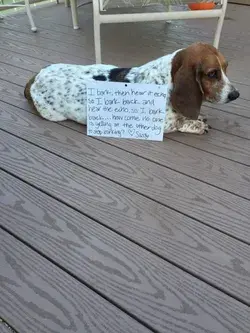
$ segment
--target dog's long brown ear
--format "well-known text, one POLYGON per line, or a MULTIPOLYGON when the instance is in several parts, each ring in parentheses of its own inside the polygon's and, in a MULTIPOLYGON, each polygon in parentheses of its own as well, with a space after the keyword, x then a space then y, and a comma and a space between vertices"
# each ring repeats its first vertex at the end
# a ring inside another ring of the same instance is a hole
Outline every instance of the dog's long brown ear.
POLYGON ((173 90, 171 96, 171 103, 175 111, 190 119, 197 119, 199 115, 202 102, 203 96, 199 78, 199 66, 194 65, 189 62, 182 61, 183 56, 181 55, 177 59, 172 73, 173 85, 173 90))

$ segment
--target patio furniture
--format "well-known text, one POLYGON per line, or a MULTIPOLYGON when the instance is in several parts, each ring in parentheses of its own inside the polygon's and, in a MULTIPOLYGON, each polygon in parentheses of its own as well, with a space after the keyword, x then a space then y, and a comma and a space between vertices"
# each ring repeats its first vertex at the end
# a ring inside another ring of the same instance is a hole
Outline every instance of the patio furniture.
POLYGON ((24 5, 16 4, 15 3, 6 5, 0 5, 0 9, 2 9, 6 8, 6 9, 10 8, 25 7, 28 18, 30 23, 31 29, 34 32, 38 31, 37 30, 36 26, 35 26, 31 11, 30 6, 29 0, 24 0, 24 5))
MULTIPOLYGON (((166 11, 160 12, 128 13, 124 14, 120 13, 114 14, 108 14, 104 12, 108 9, 117 7, 118 2, 120 7, 130 7, 150 5, 162 3, 160 0, 93 0, 93 9, 94 39, 96 63, 101 63, 101 48, 100 29, 100 25, 106 23, 114 23, 137 22, 156 21, 179 20, 188 19, 217 18, 218 21, 213 44, 216 47, 218 47, 226 10, 228 0, 219 0, 215 9, 208 10, 182 11, 169 11, 169 6, 166 6, 166 11)), ((77 9, 77 0, 70 0, 72 13, 73 27, 75 29, 79 29, 77 9)), ((192 2, 188 0, 183 3, 192 2)))

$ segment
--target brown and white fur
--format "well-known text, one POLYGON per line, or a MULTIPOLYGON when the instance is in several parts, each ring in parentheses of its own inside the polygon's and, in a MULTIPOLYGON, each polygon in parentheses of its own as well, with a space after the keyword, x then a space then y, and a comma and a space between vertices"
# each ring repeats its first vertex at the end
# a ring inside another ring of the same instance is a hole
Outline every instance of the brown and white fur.
POLYGON ((227 103, 238 98, 239 94, 227 77, 227 63, 224 57, 217 49, 210 45, 201 43, 196 43, 184 49, 178 50, 171 54, 164 56, 139 67, 125 68, 120 68, 110 65, 101 64, 86 66, 62 64, 53 64, 43 69, 26 84, 25 91, 25 96, 33 105, 40 115, 46 119, 53 121, 73 120, 83 124, 87 124, 86 84, 91 81, 102 81, 121 82, 163 84, 167 86, 167 96, 166 115, 164 127, 164 133, 176 131, 199 134, 208 132, 209 126, 200 115, 201 104, 205 101, 216 103, 227 103))

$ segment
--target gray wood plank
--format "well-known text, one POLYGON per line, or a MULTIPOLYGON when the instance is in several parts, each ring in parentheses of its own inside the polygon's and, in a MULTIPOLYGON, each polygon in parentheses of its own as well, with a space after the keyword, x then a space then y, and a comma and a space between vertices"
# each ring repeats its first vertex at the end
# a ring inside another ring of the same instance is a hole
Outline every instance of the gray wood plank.
MULTIPOLYGON (((241 137, 246 139, 250 139, 250 117, 249 118, 241 117, 241 115, 233 114, 228 113, 230 112, 224 112, 217 109, 207 108, 208 107, 203 107, 201 113, 207 116, 207 118, 212 127, 213 128, 241 137)), ((247 102, 250 104, 250 101, 244 101, 247 102)), ((248 109, 249 117, 250 113, 248 109)), ((232 108, 228 109, 232 110, 232 108)))
MULTIPOLYGON (((224 111, 225 113, 229 113, 248 118, 250 118, 249 105, 249 100, 245 99, 244 99, 240 97, 234 102, 229 103, 225 104, 220 104, 222 105, 217 104, 205 103, 203 107, 203 109, 214 109, 215 111, 220 110, 224 111)), ((249 88, 248 92, 248 96, 250 96, 250 87, 247 88, 249 88)))
MULTIPOLYGON (((2 224, 30 244, 100 292, 107 296, 117 304, 153 327, 159 332, 190 333, 220 332, 227 333, 248 333, 250 328, 249 308, 179 269, 142 248, 102 226, 83 216, 79 213, 19 181, 8 176, 3 179, 3 199, 5 214, 2 218, 2 224)), ((6 254, 10 257, 17 246, 10 241, 6 254)), ((21 254, 18 261, 21 270, 24 255, 21 251, 16 252, 21 254)), ((47 276, 47 269, 41 264, 42 276, 47 276)), ((28 256, 27 261, 33 265, 33 260, 28 256)), ((242 249, 235 247, 244 255, 242 249)), ((124 223, 119 229, 125 228, 124 223)), ((107 209, 105 215, 108 219, 107 209)), ((36 276, 33 280, 37 282, 36 276)))
MULTIPOLYGON (((192 223, 190 219, 186 222, 186 218, 176 212, 120 186, 102 178, 82 168, 72 164, 13 137, 7 134, 2 134, 2 144, 5 149, 2 154, 2 166, 12 173, 49 193, 106 225, 119 230, 121 223, 131 224, 124 232, 133 232, 141 226, 143 231, 146 226, 162 225, 160 232, 156 231, 156 235, 161 234, 166 237, 163 232, 165 223, 174 223, 178 226, 182 225, 181 220, 184 224, 191 225, 194 229, 203 228, 202 224, 192 223), (68 184, 69 188, 63 192, 63 181, 68 184), (59 165, 58 170, 51 169, 51 165, 59 165), (20 159, 23 163, 16 163, 20 159), (107 210, 109 214, 107 219, 107 210)), ((227 204, 227 193, 220 191, 215 202, 205 204, 207 196, 206 185, 204 183, 204 197, 201 198, 197 189, 196 196, 190 200, 190 208, 183 209, 184 214, 194 211, 200 220, 249 242, 249 214, 250 204, 242 199, 227 204), (213 207, 221 207, 220 212, 214 212, 213 207), (210 212, 206 212, 208 205, 210 212), (229 211, 224 211, 227 206, 229 211)), ((108 165, 113 164, 113 180, 118 180, 116 169, 120 170, 121 178, 130 170, 129 174, 132 178, 130 186, 135 181, 137 187, 138 181, 134 180, 130 162, 124 163, 116 163, 116 159, 110 157, 103 154, 97 156, 103 159, 103 169, 108 165)), ((178 193, 174 196, 166 195, 169 203, 178 201, 180 205, 186 206, 187 199, 182 200, 183 194, 178 193)), ((94 156, 95 152, 89 146, 89 150, 86 154, 86 159, 93 160, 93 166, 96 162, 94 156)), ((221 272, 218 280, 216 270, 214 280, 222 286, 226 287, 228 283, 222 283, 221 272)), ((196 274, 200 275, 201 267, 199 259, 194 269, 196 274)), ((187 263, 188 270, 193 269, 193 264, 185 259, 177 259, 187 263)), ((66 139, 67 146, 75 146, 75 141, 66 139)), ((160 194, 155 194, 152 188, 152 198, 161 199, 160 194)), ((172 261, 178 250, 174 249, 172 261)), ((234 282, 230 290, 235 288, 234 282)), ((53 138, 52 134, 49 141, 51 142, 53 138)), ((240 294, 237 286, 236 293, 240 294)), ((245 297, 246 291, 241 294, 245 297)), ((194 254, 190 253, 192 259, 194 254)), ((188 252, 185 247, 184 252, 188 252)), ((209 275, 213 276, 210 271, 209 275)))
POLYGON ((168 138, 184 144, 198 149, 204 151, 235 161, 239 163, 250 166, 250 148, 249 141, 245 139, 239 138, 224 132, 212 130, 209 135, 205 136, 194 136, 183 133, 181 136, 180 133, 172 133, 168 138))
POLYGON ((1 282, 0 287, 1 313, 15 328, 20 333, 34 332, 43 333, 66 332, 70 333, 75 332, 97 333, 124 332, 136 333, 152 332, 124 313, 94 292, 51 263, 0 228, 1 268, 1 282))
MULTIPOLYGON (((157 23, 154 22, 149 24, 142 24, 134 23, 135 30, 143 29, 145 33, 143 34, 143 40, 147 40, 150 45, 149 40, 152 34, 152 26, 154 35, 158 38, 164 34, 167 39, 164 43, 171 42, 178 42, 178 41, 191 43, 202 37, 197 35, 197 31, 195 35, 176 31, 176 28, 173 32, 167 29, 168 25, 164 30, 162 28, 166 26, 163 22, 157 23), (158 35, 155 33, 158 28, 158 35), (150 32, 146 34, 146 29, 150 32)), ((65 41, 72 44, 85 45, 86 43, 86 37, 93 34, 92 30, 92 6, 90 5, 79 9, 80 25, 85 27, 81 34, 76 34, 72 37, 67 34, 64 34, 65 41), (86 30, 86 23, 91 28, 86 30)), ((58 40, 62 40, 61 31, 54 31, 53 29, 49 29, 46 25, 47 22, 53 22, 54 17, 51 12, 47 17, 48 9, 45 9, 43 20, 44 21, 43 28, 39 30, 42 37, 58 40)), ((234 39, 230 39, 224 38, 221 43, 221 48, 243 50, 247 53, 249 49, 247 44, 234 39)), ((71 24, 71 17, 68 16, 68 13, 63 6, 52 6, 51 10, 57 18, 59 17, 62 19, 57 23, 65 23, 69 25, 71 24)), ((19 31, 17 22, 13 25, 3 21, 2 27, 19 31)), ((209 35, 203 34, 202 39, 207 42, 212 42, 213 38, 213 32, 210 31, 209 35)), ((123 25, 126 29, 130 26, 127 24, 122 25, 116 25, 118 31, 123 29, 123 25)), ((105 35, 105 30, 110 32, 112 28, 110 24, 103 28, 105 35)), ((42 10, 39 10, 39 17, 37 17, 38 21, 41 22, 42 10)), ((119 8, 118 11, 121 12, 123 8, 119 8)), ((147 11, 146 7, 143 11, 147 11)), ((116 12, 115 8, 112 12, 116 12)), ((131 36, 133 41, 134 36, 131 36)))
MULTIPOLYGON (((165 49, 165 45, 171 46, 177 48, 181 45, 187 45, 197 41, 197 35, 194 35, 177 31, 176 30, 172 31, 162 22, 153 22, 149 24, 141 24, 135 23, 135 34, 132 36, 131 45, 138 36, 139 32, 143 32, 141 42, 146 46, 150 46, 150 39, 152 35, 157 36, 157 39, 164 41, 163 34, 165 34, 165 42, 160 44, 161 49, 165 49), (157 30, 158 34, 156 35, 157 30)), ((86 27, 80 34, 69 34, 60 30, 48 29, 47 22, 43 24, 43 27, 39 31, 39 37, 45 38, 57 41, 63 41, 70 44, 82 46, 87 44, 93 46, 93 31, 92 22, 88 18, 92 13, 92 7, 84 7, 84 14, 79 11, 80 15, 83 14, 83 20, 80 24, 86 27), (85 12, 89 10, 88 14, 85 12), (86 29, 87 25, 88 29, 86 29)), ((225 38, 221 44, 221 49, 225 52, 231 54, 244 50, 245 54, 250 54, 250 49, 246 43, 235 40, 225 38)), ((23 20, 18 24, 15 22, 8 22, 3 21, 0 25, 3 30, 15 31, 27 34, 31 32, 23 27, 23 20)), ((108 38, 114 40, 115 36, 110 35, 111 25, 107 25, 102 28, 104 40, 108 38)), ((124 28, 128 29, 130 23, 126 23, 122 25, 116 24, 116 32, 123 34, 124 28)), ((203 34, 202 40, 208 43, 212 43, 213 39, 213 35, 211 34, 207 36, 203 34)), ((63 14, 62 10, 59 6, 60 13, 63 14)), ((49 23, 53 22, 53 17, 49 23)), ((41 22, 41 21, 38 17, 38 21, 41 22)))
POLYGON ((6 63, 20 68, 25 70, 26 69, 30 70, 28 71, 36 72, 40 69, 50 64, 50 62, 45 60, 36 59, 36 58, 23 55, 10 51, 4 50, 5 49, 0 49, 0 59, 2 63, 6 63))
MULTIPOLYGON (((166 26, 162 23, 152 23, 148 24, 134 24, 133 36, 128 33, 130 26, 129 24, 116 25, 116 35, 112 34, 113 25, 105 25, 102 27, 103 45, 104 62, 113 63, 122 66, 133 66, 150 60, 154 58, 173 51, 180 47, 184 47, 190 44, 193 40, 187 41, 178 40, 178 36, 183 39, 190 38, 189 34, 184 35, 175 31, 171 40, 166 26), (138 40, 140 40, 140 47, 138 47, 138 40)), ((74 35, 51 30, 41 29, 39 37, 26 32, 21 35, 16 36, 22 29, 15 31, 8 29, 1 29, 0 33, 2 38, 4 37, 10 40, 21 40, 26 43, 31 44, 36 43, 37 46, 48 48, 57 51, 69 53, 94 60, 92 24, 92 13, 87 14, 84 6, 84 13, 79 15, 84 19, 83 24, 84 28, 80 35, 79 32, 74 35), (88 45, 87 49, 84 45, 88 45)), ((246 72, 246 65, 249 60, 245 47, 245 42, 240 49, 232 53, 231 48, 234 42, 230 41, 227 49, 222 49, 226 56, 231 60, 237 59, 237 64, 230 65, 230 71, 232 78, 239 82, 243 82, 250 85, 250 79, 246 72), (238 58, 242 58, 243 48, 246 59, 242 66, 239 68, 238 58)), ((59 8, 55 9, 53 18, 47 18, 45 24, 53 22, 57 16, 62 22, 65 12, 65 8, 59 8)), ((71 22, 71 18, 66 17, 65 20, 71 22)), ((225 37, 222 41, 228 41, 225 37)), ((10 22, 7 26, 11 26, 10 22)), ((59 26, 65 27, 63 24, 59 26)))
MULTIPOLYGON (((211 115, 211 125, 220 130, 222 130, 230 134, 239 135, 240 137, 247 138, 249 137, 248 124, 248 119, 235 115, 229 114, 225 112, 221 112, 221 114, 219 110, 214 111, 213 109, 209 109, 204 106, 202 113, 208 116, 211 115)), ((28 106, 27 102, 24 97, 23 92, 23 87, 17 86, 12 83, 1 81, 0 84, 0 100, 1 100, 15 106, 17 106, 25 110, 31 111, 29 106, 28 106)), ((34 67, 38 68, 38 65, 34 63, 34 67)))
MULTIPOLYGON (((77 158, 79 162, 92 171, 84 170, 76 165, 75 166, 66 161, 45 152, 44 153, 48 160, 44 165, 36 164, 38 175, 42 172, 42 168, 50 168, 49 160, 53 164, 60 164, 60 172, 65 173, 67 168, 72 168, 77 170, 83 178, 82 183, 88 182, 84 185, 92 187, 91 183, 99 182, 100 189, 108 187, 112 195, 123 188, 112 183, 114 180, 120 184, 125 185, 130 188, 169 207, 209 225, 245 241, 249 244, 249 221, 250 205, 249 201, 176 172, 140 158, 118 150, 113 154, 107 156, 101 151, 97 153, 94 160, 90 149, 90 158, 73 155, 66 150, 64 154, 68 154, 68 158, 73 159, 77 158), (98 164, 102 155, 103 159, 100 168, 98 164), (92 173, 93 170, 101 176, 97 176, 92 173), (108 178, 108 180, 102 178, 102 176, 108 178), (113 175, 117 175, 115 179, 113 175)), ((14 159, 16 148, 19 154, 25 154, 27 148, 27 159, 38 159, 43 150, 37 149, 33 146, 5 133, 0 133, 3 141, 2 144, 7 146, 8 150, 8 157, 2 153, 3 166, 8 170, 28 179, 32 179, 29 168, 25 162, 22 168, 18 169, 14 159), (31 152, 35 153, 33 158, 31 152)), ((98 212, 92 210, 90 206, 95 205, 94 198, 90 197, 83 190, 82 195, 87 197, 86 199, 90 200, 89 207, 84 208, 90 210, 91 214, 97 214, 96 218, 98 219, 98 212)), ((47 130, 45 138, 47 141, 46 149, 50 150, 52 142, 53 134, 47 130)), ((44 184, 42 179, 35 179, 42 182, 43 186, 48 186, 48 184, 44 184)), ((58 194, 58 188, 54 187, 53 192, 58 194)), ((64 192, 65 199, 72 200, 64 192)), ((66 142, 62 131, 62 142, 66 142)), ((68 141, 66 145, 71 144, 71 140, 68 141)), ((61 153, 66 148, 63 145, 61 153)), ((50 170, 46 171, 50 174, 50 170)))
POLYGON ((27 70, 22 69, 17 67, 15 67, 12 65, 7 64, 3 63, 0 60, 0 79, 5 80, 9 82, 14 83, 18 85, 23 86, 25 81, 26 83, 30 77, 35 74, 34 72, 27 70))
MULTIPOLYGON (((70 9, 66 11, 62 9, 61 5, 55 7, 53 6, 49 6, 49 11, 46 5, 46 9, 41 7, 40 6, 39 11, 33 10, 33 13, 36 21, 36 25, 39 31, 43 29, 48 30, 57 31, 66 34, 75 36, 82 35, 82 33, 86 33, 82 29, 74 30, 72 26, 68 26, 61 23, 66 23, 70 20, 72 20, 70 9), (63 18, 64 22, 61 20, 58 24, 51 18, 49 13, 51 9, 56 20, 58 14, 60 17, 61 11, 68 14, 68 18, 63 18), (43 14, 45 9, 46 13, 46 18, 43 14)), ((20 29, 19 31, 30 34, 30 26, 24 13, 19 13, 15 15, 7 16, 0 22, 0 26, 9 29, 17 30, 20 29)), ((81 17, 78 19, 82 20, 82 15, 80 14, 81 17)), ((87 19, 86 14, 84 19, 87 19)), ((80 8, 79 11, 80 13, 80 8)))
MULTIPOLYGON (((243 297, 246 301, 249 293, 250 250, 248 246, 221 233, 168 209, 148 202, 149 207, 158 213, 153 216, 146 212, 142 214, 140 210, 141 219, 130 219, 122 222, 117 218, 110 221, 103 221, 104 224, 135 242, 159 255, 163 258, 215 285, 236 297, 243 297), (233 263, 241 262, 241 268, 233 263)), ((86 227, 86 218, 68 208, 34 189, 28 185, 2 172, 0 176, 3 194, 1 201, 1 224, 16 233, 27 241, 34 236, 28 233, 26 234, 27 230, 33 230, 32 233, 37 234, 40 227, 46 223, 49 230, 51 220, 61 222, 59 220, 82 221, 86 227), (51 218, 47 220, 45 215, 39 215, 43 207, 47 207, 47 212, 51 218), (64 218, 55 213, 51 215, 54 205, 58 206, 56 211, 61 211, 64 218), (38 225, 34 224, 35 220, 38 225)), ((102 234, 102 228, 94 221, 90 221, 93 229, 90 233, 102 234)), ((43 239, 48 238, 41 233, 43 239)), ((57 243, 53 239, 50 244, 57 243)), ((139 211, 141 205, 137 205, 139 211)), ((37 242, 32 245, 38 246, 37 242)))
MULTIPOLYGON (((22 61, 22 53, 28 59, 33 58, 38 59, 38 63, 36 67, 32 67, 34 72, 38 72, 42 68, 39 60, 46 61, 53 63, 63 62, 64 63, 72 63, 85 65, 93 63, 90 60, 77 57, 71 55, 53 51, 23 43, 22 41, 12 41, 2 38, 0 41, 0 49, 2 49, 2 55, 6 50, 9 58, 8 64, 4 63, 1 64, 1 69, 4 71, 4 67, 7 67, 13 74, 13 76, 10 76, 9 81, 15 83, 20 83, 15 81, 15 71, 18 77, 21 70, 23 73, 27 72, 25 76, 28 78, 30 74, 30 69, 25 66, 22 61), (10 58, 9 55, 13 55, 10 58), (14 67, 10 66, 13 65, 14 67)), ((241 93, 241 97, 245 100, 250 100, 249 88, 250 87, 242 84, 237 84, 237 87, 241 93)), ((232 113, 235 109, 235 107, 232 103, 227 105, 228 106, 222 109, 232 113), (229 107, 233 105, 232 111, 229 107)), ((249 112, 247 113, 244 106, 242 112, 242 114, 248 116, 249 112)), ((22 85, 24 86, 27 80, 27 79, 22 80, 22 85)), ((3 57, 0 61, 1 62, 7 57, 3 57)), ((208 107, 211 107, 211 104, 207 104, 208 107)), ((221 105, 216 105, 220 108, 221 108, 221 105)), ((240 102, 241 103, 247 103, 243 101, 240 102)), ((7 72, 7 68, 5 71, 7 72)))
POLYGON ((40 31, 38 35, 28 34, 7 29, 0 29, 0 39, 4 38, 10 41, 23 41, 21 42, 32 46, 39 47, 45 49, 63 53, 82 58, 91 60, 94 59, 94 55, 93 50, 89 47, 87 48, 81 45, 69 44, 64 42, 63 34, 58 41, 56 40, 40 37, 40 31))
MULTIPOLYGON (((223 31, 223 34, 225 34, 225 38, 230 32, 233 35, 240 37, 245 37, 250 35, 249 22, 249 12, 247 7, 229 4, 227 10, 225 23, 223 31), (239 26, 239 22, 241 23, 242 29, 235 29, 239 26)), ((177 21, 177 24, 181 24, 185 27, 191 27, 194 29, 200 30, 200 25, 203 24, 204 26, 204 30, 209 31, 214 31, 214 25, 215 21, 211 19, 203 20, 205 19, 197 19, 193 20, 189 20, 177 21)))
MULTIPOLYGON (((1 121, 0 126, 3 129, 28 141, 70 160, 84 167, 110 178, 115 177, 114 179, 123 185, 131 187, 130 180, 130 174, 127 180, 124 174, 121 181, 121 175, 107 165, 106 160, 102 160, 101 156, 106 155, 117 165, 120 163, 125 165, 127 159, 132 164, 128 166, 136 176, 138 165, 146 165, 142 169, 150 170, 147 175, 149 179, 153 179, 158 174, 164 173, 164 169, 142 159, 121 151, 100 141, 113 144, 115 146, 159 164, 201 181, 215 186, 246 198, 250 200, 250 171, 249 167, 195 149, 174 141, 165 140, 162 144, 153 142, 134 140, 114 140, 102 138, 98 141, 75 132, 70 129, 61 127, 54 123, 45 121, 41 118, 25 111, 12 107, 7 104, 0 102, 1 121), (94 150, 96 162, 93 165, 93 152, 91 155, 91 160, 85 157, 89 155, 89 146, 94 150), (67 140, 74 143, 71 147, 64 145, 67 140), (57 140, 51 140, 53 136, 57 140)), ((176 174, 165 170, 166 175, 161 177, 165 179, 169 176, 177 179, 176 174)), ((148 186, 153 182, 145 180, 145 188, 142 193, 151 196, 147 192, 148 186)), ((139 177, 141 185, 138 188, 137 185, 131 186, 137 191, 142 191, 142 177, 139 177)), ((159 185, 159 191, 165 191, 159 185)), ((84 128, 84 134, 86 134, 86 128, 84 128)))
MULTIPOLYGON (((184 144, 188 146, 194 147, 200 150, 214 154, 220 157, 223 157, 248 166, 250 165, 250 148, 249 141, 245 139, 223 132, 212 129, 208 135, 200 136, 192 135, 184 133, 171 133, 165 135, 164 140, 173 140, 184 144)), ((86 133, 86 127, 75 122, 66 121, 59 124, 61 125, 70 128, 81 133, 86 133)), ((98 138, 99 140, 116 145, 117 141, 112 139, 98 138)), ((153 143, 153 145, 157 145, 159 150, 159 144, 153 143)), ((129 146, 127 145, 125 150, 129 150, 129 146)), ((124 140, 118 143, 123 144, 124 140)), ((25 111, 31 111, 29 107, 29 110, 26 109, 25 111)))
MULTIPOLYGON (((176 141, 191 145, 198 148, 236 161, 242 163, 249 165, 250 157, 250 147, 247 141, 235 137, 224 133, 222 134, 213 130, 217 128, 220 130, 232 132, 237 135, 248 137, 248 128, 247 124, 248 120, 223 113, 217 112, 217 110, 209 109, 204 107, 203 112, 209 119, 213 126, 213 129, 209 136, 196 136, 180 134, 181 133, 168 135, 167 138, 174 138, 176 141), (234 126, 234 121, 236 121, 237 126, 234 126)), ((31 75, 31 72, 26 70, 15 67, 5 64, 1 64, 0 77, 8 81, 19 84, 23 86, 31 75)), ((2 93, 1 95, 2 99, 10 103, 18 105, 30 111, 30 109, 27 105, 27 102, 23 103, 23 89, 7 83, 2 82, 2 93), (12 90, 13 92, 20 91, 20 100, 16 101, 11 99, 12 90)), ((65 125, 81 132, 83 131, 82 126, 75 124, 67 123, 65 125)), ((41 67, 38 65, 34 65, 37 71, 41 67)), ((11 64, 11 59, 8 60, 11 64)), ((16 64, 15 59, 13 64, 16 64)), ((246 88, 245 93, 247 94, 246 88)))
MULTIPOLYGON (((50 6, 50 11, 46 8, 39 8, 39 11, 33 11, 36 18, 37 26, 51 30, 56 30, 69 34, 81 34, 82 30, 74 31, 72 28, 70 12, 59 6, 50 6), (63 15, 63 24, 61 18, 63 15)), ((226 36, 225 41, 235 41, 244 43, 244 40, 240 39, 239 37, 250 35, 249 27, 246 24, 246 29, 243 31, 235 29, 233 35, 230 29, 231 24, 236 22, 232 21, 232 16, 247 22, 248 24, 248 18, 246 14, 247 13, 245 7, 241 6, 234 6, 229 4, 227 8, 226 23, 223 30, 223 35, 226 36), (229 16, 230 20, 227 20, 229 16)), ((197 27, 196 21, 190 20, 177 20, 167 26, 168 31, 182 34, 194 35, 196 39, 203 39, 203 37, 213 37, 214 29, 214 20, 207 20, 211 22, 210 29, 200 29, 200 25, 197 27)), ((19 27, 19 25, 23 28, 25 32, 30 32, 30 28, 27 22, 26 16, 22 14, 18 14, 13 17, 5 19, 5 22, 11 23, 15 22, 19 27)), ((82 25, 87 20, 92 20, 91 2, 90 4, 79 9, 79 20, 82 25)), ((202 20, 203 24, 204 20, 202 20)))
POLYGON ((10 327, 9 329, 9 325, 8 327, 4 322, 2 322, 0 318, 0 333, 13 333, 13 329, 12 331, 10 327))
MULTIPOLYGON (((59 51, 50 50, 40 47, 34 45, 26 44, 19 40, 14 41, 4 38, 0 38, 0 49, 4 50, 8 53, 7 51, 17 53, 16 57, 22 57, 21 54, 26 56, 31 57, 52 63, 65 63, 82 64, 86 65, 92 63, 92 61, 88 59, 81 58, 70 54, 66 54, 59 51)), ((41 69, 40 67, 37 71, 41 69)), ((25 68, 28 69, 30 68, 25 68)))
POLYGON ((248 0, 232 0, 234 1, 230 1, 230 3, 239 4, 248 5, 249 6, 250 5, 250 1, 248 0))
MULTIPOLYGON (((224 39, 241 41, 239 37, 248 36, 250 35, 249 22, 249 18, 247 8, 243 6, 236 6, 229 3, 227 10, 226 20, 223 31, 224 39), (245 29, 242 30, 234 28, 239 26, 237 20, 241 22, 245 29)), ((72 29, 71 15, 69 11, 62 7, 53 5, 48 8, 39 8, 39 11, 34 11, 34 15, 40 24, 45 28, 47 23, 53 23, 68 29, 72 29)), ((214 33, 214 29, 215 19, 209 19, 205 20, 201 19, 197 19, 195 20, 178 20, 173 22, 170 26, 175 32, 179 27, 183 27, 182 33, 186 32, 188 34, 195 35, 197 40, 204 36, 212 37, 214 33), (201 29, 201 24, 204 24, 205 29, 201 29)), ((87 20, 92 20, 92 13, 91 4, 80 8, 79 11, 80 15, 79 16, 80 23, 83 24, 87 20)), ((25 24, 28 28, 28 24, 24 14, 19 14, 12 17, 18 22, 25 22, 25 24)))

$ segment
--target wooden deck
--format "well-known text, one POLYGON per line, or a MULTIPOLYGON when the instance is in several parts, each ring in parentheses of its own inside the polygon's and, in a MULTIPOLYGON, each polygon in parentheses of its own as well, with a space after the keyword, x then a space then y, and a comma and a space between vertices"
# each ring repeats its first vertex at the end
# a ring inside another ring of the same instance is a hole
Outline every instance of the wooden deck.
MULTIPOLYGON (((204 106, 203 111, 213 128, 208 135, 198 136, 177 133, 168 135, 162 143, 106 139, 97 139, 86 136, 85 128, 75 123, 50 123, 33 114, 23 96, 24 84, 31 75, 45 65, 54 62, 64 62, 84 64, 92 63, 94 58, 91 4, 81 8, 81 31, 72 31, 69 10, 60 4, 36 10, 35 19, 40 31, 36 34, 30 32, 27 19, 24 15, 6 18, 0 25, 0 129, 1 187, 0 234, 1 238, 0 287, 0 332, 12 332, 4 323, 19 333, 221 333, 250 333, 250 97, 250 7, 230 5, 222 36, 221 49, 230 61, 229 75, 241 92, 241 98, 231 104, 219 106, 204 106)), ((214 21, 194 21, 185 22, 111 25, 104 26, 102 36, 105 62, 126 66, 140 64, 198 40, 211 41, 214 21)))

